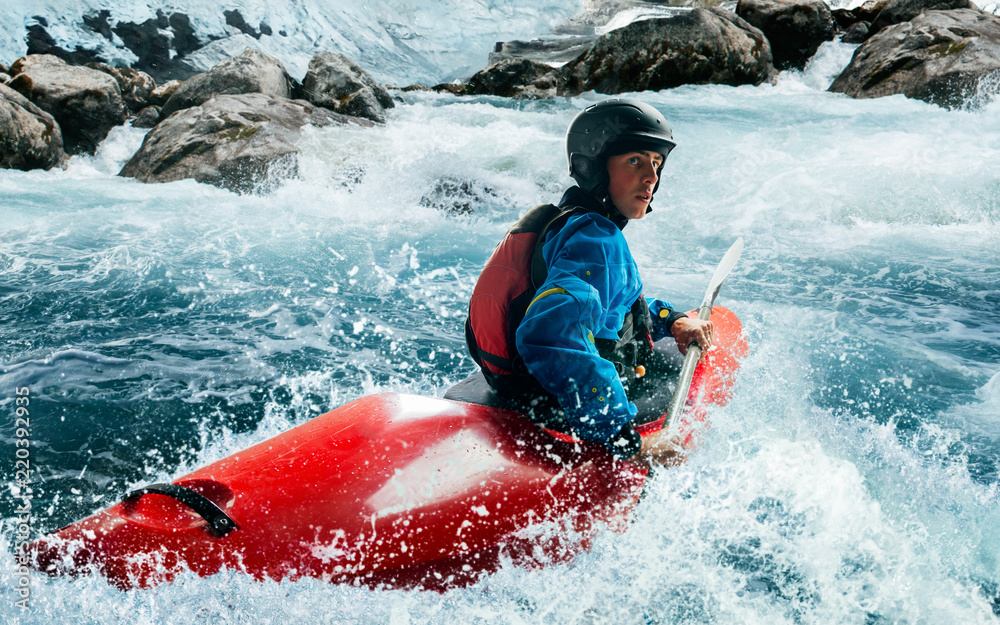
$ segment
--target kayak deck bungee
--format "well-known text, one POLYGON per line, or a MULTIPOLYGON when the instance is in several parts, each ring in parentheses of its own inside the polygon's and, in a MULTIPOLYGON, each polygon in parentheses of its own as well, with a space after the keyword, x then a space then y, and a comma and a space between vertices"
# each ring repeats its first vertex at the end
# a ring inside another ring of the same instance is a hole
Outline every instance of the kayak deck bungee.
MULTIPOLYGON (((204 577, 226 569, 243 571, 258 579, 294 579, 305 576, 375 587, 445 589, 466 585, 499 568, 504 560, 523 565, 570 559, 602 528, 623 532, 642 491, 646 470, 613 458, 601 445, 583 442, 538 427, 515 412, 482 405, 387 392, 359 399, 167 484, 151 485, 128 494, 123 501, 32 543, 34 567, 54 575, 97 571, 119 588, 145 587, 170 580, 186 569, 204 577), (560 531, 544 531, 548 522, 560 531)), ((715 344, 698 365, 680 428, 689 442, 708 405, 723 405, 729 397, 738 360, 747 350, 739 319, 724 307, 714 308, 715 344)), ((660 428, 663 419, 637 428, 647 434, 660 428)))

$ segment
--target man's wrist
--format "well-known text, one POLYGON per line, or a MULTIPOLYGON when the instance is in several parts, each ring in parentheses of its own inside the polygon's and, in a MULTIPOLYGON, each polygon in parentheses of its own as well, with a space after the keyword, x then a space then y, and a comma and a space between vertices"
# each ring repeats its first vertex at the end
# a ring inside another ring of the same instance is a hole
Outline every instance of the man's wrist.
POLYGON ((671 336, 674 336, 673 331, 673 326, 676 321, 683 318, 688 318, 688 315, 684 312, 679 311, 675 310, 671 310, 664 322, 667 329, 667 333, 671 336))

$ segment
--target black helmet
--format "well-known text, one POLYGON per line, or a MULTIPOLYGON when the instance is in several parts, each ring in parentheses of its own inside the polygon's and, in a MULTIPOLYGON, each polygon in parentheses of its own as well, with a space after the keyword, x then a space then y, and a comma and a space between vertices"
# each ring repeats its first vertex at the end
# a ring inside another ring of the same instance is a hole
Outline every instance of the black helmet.
POLYGON ((571 176, 583 190, 602 197, 606 192, 608 181, 606 167, 606 161, 609 156, 635 150, 648 150, 658 152, 666 158, 675 145, 670 127, 662 114, 651 106, 638 101, 623 99, 613 99, 589 106, 576 116, 567 131, 566 146, 571 176))

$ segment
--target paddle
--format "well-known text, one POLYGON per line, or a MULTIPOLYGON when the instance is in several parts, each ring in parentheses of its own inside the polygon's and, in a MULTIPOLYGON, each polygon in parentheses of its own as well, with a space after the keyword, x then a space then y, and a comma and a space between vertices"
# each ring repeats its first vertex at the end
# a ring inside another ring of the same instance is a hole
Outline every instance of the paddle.
MULTIPOLYGON (((702 353, 702 347, 695 342, 689 345, 676 388, 673 396, 664 422, 663 429, 669 429, 683 410, 692 381, 695 369, 702 353)), ((743 249, 743 239, 739 238, 729 249, 716 269, 707 289, 699 310, 698 318, 704 320, 710 319, 713 304, 724 282, 739 259, 743 249)))

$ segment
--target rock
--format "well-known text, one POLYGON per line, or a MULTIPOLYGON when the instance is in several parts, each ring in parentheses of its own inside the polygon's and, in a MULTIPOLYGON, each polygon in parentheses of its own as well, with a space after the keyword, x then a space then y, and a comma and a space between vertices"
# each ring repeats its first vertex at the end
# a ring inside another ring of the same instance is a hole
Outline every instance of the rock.
POLYGON ((43 17, 34 16, 35 23, 27 25, 25 41, 27 45, 26 56, 51 55, 61 59, 73 65, 82 65, 87 63, 101 60, 99 54, 93 50, 88 50, 78 46, 72 51, 62 49, 47 31, 48 23, 43 17))
POLYGON ((245 34, 249 35, 255 39, 259 39, 263 35, 271 35, 272 31, 266 23, 261 22, 259 31, 252 28, 246 21, 238 9, 234 10, 224 10, 223 12, 227 25, 232 26, 245 34))
MULTIPOLYGON (((110 9, 103 9, 82 16, 83 28, 107 40, 106 48, 121 50, 123 46, 136 56, 133 68, 147 73, 159 81, 174 79, 186 79, 198 71, 184 60, 185 55, 205 45, 195 37, 189 18, 184 13, 173 13, 168 16, 158 9, 156 16, 139 23, 118 21, 112 26, 110 9)), ((28 55, 49 54, 62 59, 73 65, 85 65, 92 62, 107 62, 99 49, 87 49, 77 44, 72 51, 59 46, 47 30, 49 23, 44 17, 34 16, 35 23, 28 25, 26 39, 28 55)), ((67 25, 64 21, 56 28, 65 29, 67 25)))
POLYGON ((88 63, 87 67, 109 74, 118 82, 123 101, 130 112, 135 113, 147 107, 152 93, 157 86, 153 78, 144 72, 130 68, 115 68, 103 63, 88 63))
POLYGON ((736 9, 737 14, 751 24, 761 30, 771 44, 774 66, 778 69, 802 69, 822 43, 834 39, 834 21, 829 7, 821 0, 739 0, 736 9))
POLYGON ((160 107, 151 105, 140 110, 132 122, 132 126, 136 128, 152 128, 156 126, 160 118, 160 107))
POLYGON ((842 31, 846 31, 857 22, 866 22, 870 24, 884 7, 889 0, 868 0, 861 5, 852 9, 848 9, 838 8, 831 11, 832 16, 838 29, 842 31))
MULTIPOLYGON (((152 75, 157 82, 164 82, 174 79, 188 79, 197 73, 196 69, 184 60, 187 55, 202 47, 205 43, 198 40, 191 25, 190 19, 185 13, 173 12, 169 16, 157 8, 156 16, 139 23, 118 21, 114 27, 109 26, 101 32, 110 31, 139 59, 131 66, 152 75)), ((109 15, 105 15, 103 22, 107 23, 109 15)), ((106 37, 112 42, 112 37, 106 37)))
POLYGON ((911 20, 923 12, 934 10, 978 9, 970 0, 888 0, 871 22, 869 37, 889 26, 911 20))
POLYGON ((860 21, 851 25, 843 35, 840 40, 844 43, 853 44, 859 44, 864 42, 868 37, 870 24, 864 21, 860 21))
POLYGON ((11 68, 14 75, 9 85, 54 117, 62 131, 65 150, 70 153, 92 153, 113 127, 123 124, 126 118, 126 113, 118 83, 109 75, 91 68, 70 66, 60 59, 50 55, 30 55, 16 61, 11 68))
POLYGON ((429 88, 432 90, 441 93, 450 93, 456 95, 462 95, 465 91, 465 85, 456 83, 440 83, 429 88))
POLYGON ((131 111, 136 112, 145 108, 150 104, 149 100, 157 85, 155 81, 149 74, 130 68, 122 68, 121 71, 125 84, 122 88, 123 99, 126 105, 131 111))
POLYGON ((371 126, 371 122, 338 114, 301 100, 292 100, 267 94, 217 95, 200 105, 182 110, 164 119, 146 136, 140 149, 125 165, 119 175, 147 182, 166 182, 189 178, 242 193, 266 192, 277 178, 296 176, 298 144, 303 126, 312 125, 321 127, 349 123, 371 126))
POLYGON ((464 93, 475 95, 493 95, 523 99, 551 98, 555 96, 559 77, 558 70, 545 64, 525 59, 505 59, 477 73, 468 80, 464 93))
POLYGON ((199 105, 217 95, 259 93, 291 99, 294 89, 294 80, 289 76, 281 62, 255 49, 248 49, 240 55, 221 62, 202 74, 198 74, 184 82, 163 105, 161 114, 164 118, 176 111, 199 105))
POLYGON ((0 62, 0 73, 2 73, 6 74, 9 72, 9 68, 4 64, 0 62))
POLYGON ((901 94, 949 108, 958 108, 968 104, 970 98, 977 97, 981 81, 1000 69, 1000 18, 976 9, 961 9, 946 11, 928 11, 910 21, 888 27, 870 38, 856 50, 850 64, 833 83, 829 90, 844 93, 855 98, 873 98, 896 94, 901 94))
POLYGON ((774 74, 770 45, 761 31, 729 11, 717 8, 706 9, 696 8, 673 17, 640 21, 605 34, 584 54, 561 68, 563 83, 558 90, 561 95, 574 95, 591 90, 607 94, 635 91, 668 89, 686 84, 756 85, 772 79, 774 74))
POLYGON ((68 65, 65 61, 58 57, 51 55, 27 55, 16 60, 9 68, 9 73, 13 76, 26 71, 32 70, 36 70, 43 67, 62 67, 68 65))
POLYGON ((63 148, 63 140, 60 128, 53 117, 16 91, 4 85, 0 85, 0 168, 27 170, 40 168, 47 169, 61 165, 66 157, 63 148))
POLYGON ((412 84, 398 89, 402 92, 425 91, 432 91, 440 93, 450 93, 456 95, 463 95, 466 91, 466 86, 461 83, 440 83, 431 87, 421 84, 412 84))
POLYGON ((2 72, 0 72, 0 84, 7 84, 11 80, 11 76, 6 73, 2 72))
POLYGON ((490 185, 478 181, 461 179, 451 176, 447 176, 437 180, 432 189, 421 197, 419 204, 426 207, 437 209, 452 215, 471 215, 478 208, 488 205, 504 204, 510 198, 504 198, 500 191, 490 185))
POLYGON ((152 91, 148 100, 148 104, 160 107, 162 107, 183 83, 179 80, 171 80, 166 83, 158 85, 152 91))
POLYGON ((315 104, 343 114, 369 119, 381 123, 385 122, 385 109, 394 108, 393 101, 387 90, 373 79, 365 70, 343 55, 331 52, 320 52, 312 58, 302 84, 304 98, 315 104))
POLYGON ((535 39, 528 41, 516 41, 496 42, 493 50, 488 56, 488 64, 493 65, 505 59, 526 59, 546 63, 563 63, 573 60, 588 49, 597 40, 597 35, 590 33, 586 34, 573 34, 535 39))

